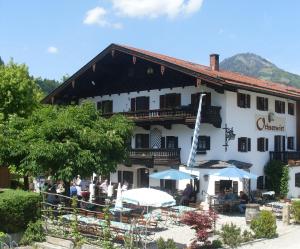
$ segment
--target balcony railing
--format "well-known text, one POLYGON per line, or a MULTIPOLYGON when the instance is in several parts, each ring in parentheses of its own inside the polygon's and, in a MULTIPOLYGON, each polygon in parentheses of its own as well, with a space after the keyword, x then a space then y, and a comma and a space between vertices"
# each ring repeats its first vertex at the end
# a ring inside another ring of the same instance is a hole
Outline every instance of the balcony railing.
POLYGON ((152 167, 155 165, 176 165, 180 164, 180 148, 170 149, 146 149, 142 148, 144 149, 130 149, 129 154, 129 156, 131 163, 142 164, 149 164, 148 166, 152 167))
POLYGON ((285 151, 279 152, 273 151, 271 152, 270 153, 270 160, 279 160, 285 163, 288 163, 289 160, 300 160, 300 151, 285 151))
MULTIPOLYGON (((157 109, 153 110, 149 110, 129 112, 124 112, 120 113, 131 119, 137 123, 154 123, 168 121, 174 123, 184 123, 190 125, 194 124, 196 119, 197 111, 189 107, 178 107, 180 108, 157 109)), ((220 129, 222 121, 220 113, 221 107, 215 106, 203 106, 201 114, 201 123, 208 123, 213 125, 220 129)), ((105 114, 102 116, 110 116, 113 114, 105 114)))

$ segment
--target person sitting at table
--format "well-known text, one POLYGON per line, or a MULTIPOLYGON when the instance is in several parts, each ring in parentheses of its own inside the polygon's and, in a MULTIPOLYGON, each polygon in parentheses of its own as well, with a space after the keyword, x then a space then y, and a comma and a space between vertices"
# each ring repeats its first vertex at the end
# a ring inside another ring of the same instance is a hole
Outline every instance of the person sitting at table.
POLYGON ((72 182, 72 184, 70 188, 70 197, 77 196, 77 190, 75 182, 72 182))
POLYGON ((246 205, 249 201, 249 199, 247 195, 247 194, 242 191, 240 191, 240 203, 238 207, 241 214, 245 212, 246 206, 246 205))
POLYGON ((125 180, 122 186, 121 190, 123 191, 127 191, 128 189, 128 185, 129 185, 127 181, 125 180))
POLYGON ((191 195, 193 190, 192 189, 191 185, 189 184, 187 184, 185 189, 184 190, 182 194, 182 196, 179 203, 181 205, 185 204, 189 202, 190 198, 191 195))
POLYGON ((108 180, 107 179, 105 180, 104 181, 100 186, 100 188, 102 192, 103 193, 107 194, 108 188, 108 180))

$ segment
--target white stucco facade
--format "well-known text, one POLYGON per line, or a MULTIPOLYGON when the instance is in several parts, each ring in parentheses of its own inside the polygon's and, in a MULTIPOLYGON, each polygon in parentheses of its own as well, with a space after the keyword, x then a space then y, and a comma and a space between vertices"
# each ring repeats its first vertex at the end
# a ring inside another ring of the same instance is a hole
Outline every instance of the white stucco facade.
MULTIPOLYGON (((197 161, 210 160, 236 160, 252 164, 250 172, 260 176, 264 175, 263 169, 269 158, 269 151, 274 151, 274 136, 279 135, 286 137, 294 137, 295 144, 293 148, 296 148, 296 110, 294 115, 288 114, 288 103, 293 103, 296 109, 296 105, 295 101, 269 95, 243 90, 238 91, 241 93, 249 94, 251 99, 251 104, 250 108, 241 108, 237 106, 237 92, 229 91, 225 90, 224 93, 219 93, 212 89, 205 86, 199 88, 192 86, 187 87, 180 87, 169 89, 154 90, 98 96, 91 98, 81 99, 80 102, 87 101, 91 101, 97 103, 98 101, 109 100, 113 100, 113 112, 126 112, 130 110, 130 100, 135 97, 142 96, 149 96, 149 110, 159 109, 160 105, 160 95, 171 93, 181 93, 181 105, 184 106, 191 104, 191 94, 199 92, 211 92, 211 106, 221 106, 222 128, 217 128, 210 124, 201 124, 200 135, 210 136, 210 150, 206 150, 206 154, 197 155, 197 161), (256 119, 257 115, 267 115, 274 112, 274 117, 284 119, 284 131, 259 131, 256 126, 256 119), (243 152, 238 151, 238 137, 244 137, 251 138, 251 151, 243 152), (228 127, 232 127, 236 135, 235 140, 229 141, 227 152, 224 148, 225 138, 224 128, 226 123, 228 127), (268 111, 258 111, 256 105, 256 96, 268 98, 268 111), (260 152, 257 149, 257 140, 260 136, 268 139, 268 151, 260 152), (285 114, 280 114, 275 112, 275 100, 277 100, 285 102, 285 114)), ((140 127, 135 127, 132 139, 132 148, 134 148, 135 134, 149 134, 151 129, 158 128, 161 132, 162 136, 178 136, 178 148, 181 148, 180 156, 182 166, 187 163, 188 158, 191 147, 191 138, 194 130, 183 124, 173 124, 169 130, 159 125, 150 126, 150 130, 146 130, 140 127)), ((200 191, 205 190, 210 194, 214 194, 214 179, 204 179, 204 175, 207 175, 212 169, 200 169, 194 168, 192 172, 200 176, 200 191)), ((133 186, 137 184, 136 175, 137 168, 146 166, 140 165, 134 165, 127 167, 123 165, 119 165, 118 170, 132 171, 134 174, 133 186)), ((166 169, 168 167, 156 166, 149 169, 149 173, 166 169)), ((118 182, 118 177, 117 173, 111 173, 111 182, 118 182)), ((159 186, 159 182, 151 179, 149 183, 152 186, 159 186)), ((181 189, 185 187, 185 182, 183 181, 176 185, 181 189)), ((251 188, 256 189, 256 181, 251 181, 251 188)), ((185 167, 179 168, 185 171, 190 170, 185 167)), ((241 182, 239 184, 239 190, 243 188, 241 182)))

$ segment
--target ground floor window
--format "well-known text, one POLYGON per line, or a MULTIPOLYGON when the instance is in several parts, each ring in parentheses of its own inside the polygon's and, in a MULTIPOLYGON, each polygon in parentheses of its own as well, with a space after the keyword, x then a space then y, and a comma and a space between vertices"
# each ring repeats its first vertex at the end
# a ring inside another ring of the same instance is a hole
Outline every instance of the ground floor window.
POLYGON ((176 180, 160 180, 160 188, 164 190, 170 191, 171 192, 175 192, 176 188, 176 180))
POLYGON ((228 191, 232 190, 232 192, 237 194, 238 192, 238 181, 226 180, 222 180, 218 181, 215 181, 215 195, 217 195, 221 193, 226 193, 224 192, 228 191))
POLYGON ((132 187, 133 183, 133 172, 131 171, 118 171, 118 182, 122 184, 126 181, 129 185, 129 187, 132 187))
POLYGON ((295 187, 300 187, 300 173, 296 173, 295 176, 295 187))
POLYGON ((259 176, 257 179, 257 189, 261 190, 264 189, 264 176, 259 176))

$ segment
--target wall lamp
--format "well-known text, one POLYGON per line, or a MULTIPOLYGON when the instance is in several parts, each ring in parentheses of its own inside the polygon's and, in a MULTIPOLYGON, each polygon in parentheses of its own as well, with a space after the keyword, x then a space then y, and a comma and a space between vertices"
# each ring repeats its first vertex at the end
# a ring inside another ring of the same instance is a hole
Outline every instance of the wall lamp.
POLYGON ((223 146, 225 147, 225 151, 227 151, 227 147, 229 146, 228 143, 230 140, 234 140, 236 135, 233 130, 233 126, 232 128, 228 128, 226 123, 224 128, 223 128, 225 132, 225 144, 223 146))

